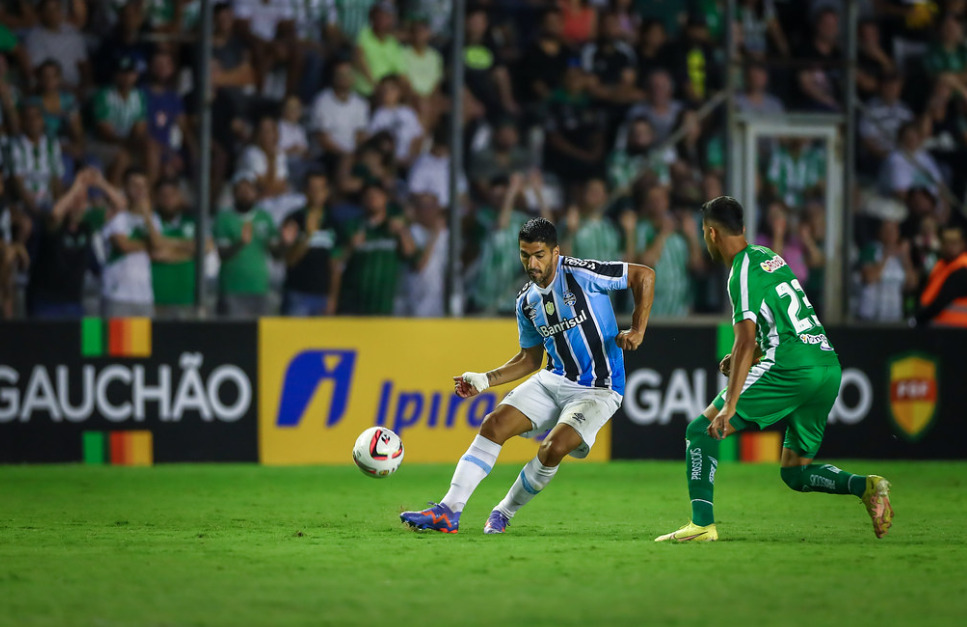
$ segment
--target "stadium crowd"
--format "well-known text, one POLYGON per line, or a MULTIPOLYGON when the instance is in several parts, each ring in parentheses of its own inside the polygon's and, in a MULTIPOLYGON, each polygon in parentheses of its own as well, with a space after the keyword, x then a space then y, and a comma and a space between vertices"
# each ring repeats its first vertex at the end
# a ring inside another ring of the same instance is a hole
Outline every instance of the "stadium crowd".
MULTIPOLYGON (((741 57, 737 109, 754 114, 843 110, 845 0, 738 0, 738 13, 727 17, 722 0, 495 0, 470 2, 465 18, 463 109, 454 113, 449 98, 452 2, 442 0, 236 0, 215 3, 212 59, 212 227, 205 258, 219 314, 234 317, 329 314, 439 316, 445 313, 450 211, 459 211, 467 313, 509 314, 523 280, 515 233, 529 216, 544 215, 559 225, 563 253, 579 257, 642 262, 657 269, 654 316, 723 311, 722 281, 708 260, 696 211, 703 200, 723 193, 725 109, 700 118, 698 111, 725 83, 724 29, 732 28, 741 57), (458 199, 449 198, 451 115, 461 116, 465 159, 458 199)), ((3 0, 0 4, 0 137, 3 173, 0 206, 0 318, 141 315, 182 318, 195 315, 195 233, 200 133, 197 48, 200 0, 3 0)), ((948 286, 931 285, 930 273, 941 259, 948 273, 967 268, 962 227, 967 159, 967 1, 861 0, 856 85, 861 101, 857 163, 853 313, 864 321, 928 320, 948 286)), ((825 153, 808 140, 777 137, 758 146, 760 226, 756 240, 784 256, 819 311, 823 306, 825 153)))

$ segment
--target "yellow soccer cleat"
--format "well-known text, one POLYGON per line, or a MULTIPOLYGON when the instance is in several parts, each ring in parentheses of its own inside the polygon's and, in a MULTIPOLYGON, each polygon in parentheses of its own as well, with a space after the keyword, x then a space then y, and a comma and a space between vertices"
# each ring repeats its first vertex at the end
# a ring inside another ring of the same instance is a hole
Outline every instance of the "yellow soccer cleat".
POLYGON ((696 541, 707 542, 716 541, 718 538, 716 527, 714 523, 706 526, 700 526, 690 522, 676 531, 656 538, 654 542, 660 542, 672 540, 679 542, 696 541))
POLYGON ((866 488, 861 498, 872 520, 875 534, 878 539, 885 536, 892 525, 894 512, 890 502, 890 482, 880 476, 870 474, 866 479, 866 488))

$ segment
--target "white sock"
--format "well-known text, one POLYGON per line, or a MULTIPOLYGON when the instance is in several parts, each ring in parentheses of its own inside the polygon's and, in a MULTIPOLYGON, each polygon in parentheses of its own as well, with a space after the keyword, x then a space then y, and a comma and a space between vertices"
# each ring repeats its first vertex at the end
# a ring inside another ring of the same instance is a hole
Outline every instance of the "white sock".
POLYGON ((528 503, 531 499, 543 490, 557 472, 558 466, 549 467, 542 464, 539 459, 536 457, 525 465, 515 482, 502 501, 497 505, 496 509, 502 512, 508 519, 513 517, 521 507, 528 503))
POLYGON ((480 483, 490 472, 501 450, 502 446, 481 436, 477 435, 468 450, 461 458, 457 465, 451 480, 450 489, 440 502, 456 513, 461 512, 470 496, 480 483))

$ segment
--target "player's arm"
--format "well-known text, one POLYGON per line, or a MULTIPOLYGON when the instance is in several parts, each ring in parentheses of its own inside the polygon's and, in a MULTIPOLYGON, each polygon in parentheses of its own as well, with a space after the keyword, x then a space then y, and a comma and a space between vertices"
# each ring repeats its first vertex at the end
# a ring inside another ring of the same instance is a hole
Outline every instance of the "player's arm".
POLYGON ((541 367, 544 357, 544 348, 542 343, 526 348, 522 347, 516 355, 503 365, 486 373, 477 373, 467 372, 460 376, 453 377, 455 384, 455 392, 462 398, 466 398, 476 395, 489 387, 518 380, 532 373, 541 367))
POLYGON ((738 400, 754 360, 756 348, 756 324, 752 320, 744 319, 734 324, 734 333, 735 337, 731 357, 731 370, 725 396, 725 403, 723 407, 709 425, 708 431, 711 436, 717 439, 723 439, 727 423, 735 413, 738 400))
POLYGON ((627 350, 635 350, 641 344, 650 314, 653 302, 655 274, 653 269, 644 265, 628 263, 628 284, 632 292, 634 300, 634 309, 632 315, 631 328, 621 332, 616 336, 615 341, 618 347, 627 350))

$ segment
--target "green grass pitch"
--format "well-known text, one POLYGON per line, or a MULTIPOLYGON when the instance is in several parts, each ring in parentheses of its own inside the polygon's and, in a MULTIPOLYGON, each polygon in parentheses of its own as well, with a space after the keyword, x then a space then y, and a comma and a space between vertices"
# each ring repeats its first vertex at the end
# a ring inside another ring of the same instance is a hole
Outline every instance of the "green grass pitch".
POLYGON ((566 463, 549 488, 518 515, 506 536, 483 536, 482 523, 519 471, 518 465, 499 465, 467 506, 458 535, 412 533, 399 525, 397 513, 443 495, 452 467, 404 464, 398 474, 385 480, 369 480, 352 467, 265 468, 253 465, 175 465, 141 469, 79 466, 0 467, 0 624, 24 626, 205 625, 525 625, 690 625, 964 625, 967 615, 965 463, 851 461, 840 466, 859 473, 878 472, 893 481, 896 521, 888 537, 877 541, 861 503, 853 497, 792 493, 781 483, 776 466, 727 464, 719 468, 716 499, 721 541, 715 544, 655 545, 653 538, 687 521, 683 462, 566 463))

